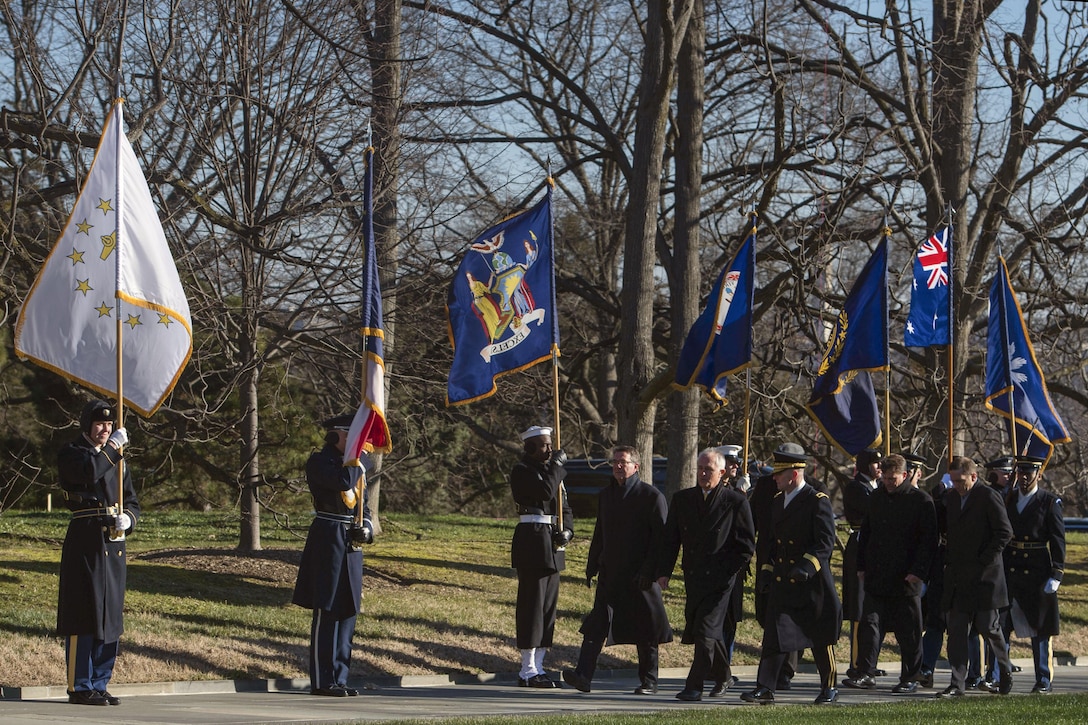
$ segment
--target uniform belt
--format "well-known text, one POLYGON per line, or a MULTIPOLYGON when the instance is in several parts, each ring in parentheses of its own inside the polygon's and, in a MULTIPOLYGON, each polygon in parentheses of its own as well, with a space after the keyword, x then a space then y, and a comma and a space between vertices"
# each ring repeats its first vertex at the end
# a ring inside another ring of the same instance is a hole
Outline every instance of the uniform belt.
POLYGON ((72 514, 72 519, 95 518, 110 515, 112 515, 108 509, 102 508, 96 508, 92 509, 83 509, 74 511, 72 514))
POLYGON ((338 514, 327 512, 317 511, 315 514, 316 518, 341 523, 345 523, 349 524, 355 521, 354 516, 346 514, 338 514))
POLYGON ((530 523, 554 525, 556 522, 556 517, 552 516, 535 514, 523 514, 519 516, 519 521, 522 523, 530 523))
POLYGON ((1008 545, 1016 549, 1025 550, 1033 550, 1044 549, 1048 546, 1046 542, 1036 541, 1011 541, 1008 545))

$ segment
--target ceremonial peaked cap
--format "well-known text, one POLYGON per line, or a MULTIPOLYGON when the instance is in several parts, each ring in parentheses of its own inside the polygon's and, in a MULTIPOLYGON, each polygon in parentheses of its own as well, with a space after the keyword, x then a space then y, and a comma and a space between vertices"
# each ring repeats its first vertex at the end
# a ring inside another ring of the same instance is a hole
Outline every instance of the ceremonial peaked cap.
POLYGON ((1011 473, 1014 467, 1014 460, 1012 456, 1003 456, 983 464, 985 469, 993 471, 1001 471, 1011 473))
POLYGON ((1022 470, 1037 470, 1045 463, 1045 459, 1039 457, 1027 455, 1018 455, 1016 458, 1016 468, 1022 470))
POLYGON ((350 413, 346 413, 323 420, 322 426, 328 430, 349 430, 352 422, 354 418, 354 414, 350 413))
POLYGON ((803 448, 799 445, 795 443, 783 443, 773 452, 773 464, 772 469, 775 474, 785 470, 805 467, 807 463, 807 456, 803 448))

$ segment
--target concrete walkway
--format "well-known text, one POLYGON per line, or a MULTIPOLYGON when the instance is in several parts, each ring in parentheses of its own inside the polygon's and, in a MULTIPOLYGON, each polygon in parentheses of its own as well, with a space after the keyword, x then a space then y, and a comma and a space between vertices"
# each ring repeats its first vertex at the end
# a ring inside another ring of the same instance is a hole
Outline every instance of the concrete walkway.
MULTIPOLYGON (((117 685, 109 689, 123 701, 116 708, 68 705, 63 687, 5 688, 0 706, 0 724, 19 725, 50 723, 156 723, 176 725, 218 725, 272 723, 373 722, 403 719, 574 713, 674 711, 679 708, 759 707, 742 703, 738 694, 754 686, 755 666, 734 668, 740 682, 724 698, 684 704, 673 697, 683 687, 684 669, 662 670, 659 695, 637 696, 631 693, 637 683, 633 671, 599 672, 591 693, 583 694, 572 689, 538 690, 515 687, 512 679, 486 676, 455 684, 445 677, 391 678, 359 683, 364 690, 359 697, 334 698, 310 696, 305 680, 253 681, 220 681, 117 685)), ((930 700, 950 682, 948 669, 938 669, 934 688, 911 695, 891 695, 890 690, 897 680, 895 676, 880 678, 876 691, 860 691, 840 688, 840 705, 903 700, 930 700)), ((791 690, 778 692, 776 706, 811 703, 818 693, 817 677, 810 663, 802 666, 791 690)), ((1054 693, 1088 692, 1088 663, 1082 658, 1058 666, 1054 675, 1054 693)), ((1015 660, 1025 670, 1014 676, 1013 694, 1027 696, 1034 683, 1030 660, 1015 660)), ((899 663, 880 663, 889 672, 897 671, 899 663)), ((986 693, 969 692, 968 697, 1000 697, 986 693)))

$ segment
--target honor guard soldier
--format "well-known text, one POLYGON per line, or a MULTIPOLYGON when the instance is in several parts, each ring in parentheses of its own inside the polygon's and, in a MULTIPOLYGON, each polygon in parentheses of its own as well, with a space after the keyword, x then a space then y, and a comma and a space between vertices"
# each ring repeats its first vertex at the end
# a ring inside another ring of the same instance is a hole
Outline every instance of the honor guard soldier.
POLYGON ((552 450, 552 428, 532 426, 520 434, 524 449, 523 457, 514 467, 510 475, 511 492, 519 515, 511 546, 511 565, 517 571, 518 587, 515 617, 517 646, 521 654, 521 667, 518 680, 519 686, 545 689, 560 688, 559 683, 546 676, 544 661, 547 649, 552 646, 556 620, 560 574, 565 568, 565 547, 573 536, 573 516, 563 488, 565 455, 562 450, 552 450), (557 514, 562 511, 562 524, 557 514))
POLYGON ((123 496, 118 478, 118 468, 123 458, 123 448, 129 440, 125 428, 114 429, 115 408, 105 401, 95 400, 85 404, 80 417, 80 436, 60 449, 57 460, 59 476, 66 504, 73 513, 61 551, 57 633, 65 638, 67 690, 70 703, 88 705, 118 705, 121 701, 109 693, 107 687, 112 676, 123 626, 123 611, 127 569, 125 537, 131 532, 140 515, 140 508, 127 467, 123 474, 123 496))
POLYGON ((1003 498, 1008 495, 1013 485, 1014 461, 1013 456, 1002 456, 984 464, 987 473, 986 477, 987 483, 999 493, 1003 498))
POLYGON ((353 415, 346 414, 323 421, 326 432, 323 449, 312 453, 306 464, 306 478, 315 509, 315 517, 309 529, 300 564, 292 600, 294 604, 312 610, 309 662, 311 695, 341 697, 358 695, 358 690, 348 686, 353 634, 362 596, 363 556, 360 545, 373 543, 374 535, 365 486, 361 485, 365 472, 360 461, 344 461, 345 446, 353 415))
POLYGON ((1013 536, 1004 552, 1004 565, 1011 606, 1005 625, 1006 641, 1013 628, 1019 636, 1030 638, 1036 680, 1032 693, 1051 693, 1053 668, 1051 638, 1059 633, 1059 616, 1057 594, 1064 573, 1065 553, 1065 532, 1061 498, 1039 487, 1043 462, 1041 458, 1023 455, 1016 458, 1015 483, 1006 500, 1006 511, 1012 527, 1013 536))
POLYGON ((858 581, 857 574, 858 539, 862 522, 868 510, 869 498, 878 485, 879 469, 882 452, 874 449, 865 449, 855 456, 855 476, 842 488, 843 516, 851 529, 843 554, 842 605, 844 619, 850 621, 850 660, 846 675, 850 678, 878 674, 858 671, 857 663, 858 653, 857 626, 861 616, 864 593, 858 581))
POLYGON ((764 704, 773 703, 776 684, 784 663, 791 651, 811 648, 820 679, 820 691, 814 704, 831 704, 837 700, 834 646, 842 626, 842 610, 829 564, 836 540, 834 518, 828 496, 806 484, 804 474, 807 458, 804 449, 797 444, 785 443, 774 452, 773 476, 779 492, 774 498, 772 513, 773 540, 768 560, 757 574, 756 587, 768 593, 761 657, 757 674, 757 688, 741 695, 743 701, 764 704))

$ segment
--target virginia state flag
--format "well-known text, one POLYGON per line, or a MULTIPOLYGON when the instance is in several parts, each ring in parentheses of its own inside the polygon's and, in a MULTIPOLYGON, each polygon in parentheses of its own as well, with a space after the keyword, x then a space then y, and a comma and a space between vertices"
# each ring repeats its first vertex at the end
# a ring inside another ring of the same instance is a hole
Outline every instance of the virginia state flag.
POLYGON ((192 333, 189 307, 145 178, 123 128, 122 100, 117 100, 107 118, 93 164, 68 221, 22 306, 15 332, 16 354, 107 396, 117 396, 117 348, 122 347, 123 396, 126 404, 146 417, 157 410, 174 387, 192 352, 192 333))
POLYGON ((985 405, 1004 419, 1011 435, 1015 429, 1016 453, 1049 459, 1055 444, 1072 440, 1051 400, 1043 374, 1037 360, 1020 307, 1011 286, 1004 258, 999 258, 1000 268, 994 277, 989 298, 988 343, 986 374, 985 405))
POLYGON ((361 403, 354 417, 347 436, 344 455, 344 463, 353 463, 359 460, 362 453, 386 453, 391 451, 391 440, 385 416, 385 393, 383 347, 384 338, 383 313, 373 222, 373 147, 366 150, 366 168, 364 174, 364 203, 365 209, 362 314, 362 327, 364 366, 361 403))
POLYGON ((923 242, 913 260, 913 277, 910 308, 904 335, 905 346, 918 347, 941 346, 949 344, 950 328, 949 322, 951 279, 951 227, 945 227, 923 242))
POLYGON ((494 395, 497 376, 524 369, 551 358, 553 348, 558 353, 559 336, 556 316, 551 209, 551 188, 550 183, 546 196, 532 208, 502 222, 479 235, 466 252, 450 287, 447 304, 449 332, 454 355, 447 386, 447 406, 459 405, 494 395))
POLYGON ((880 417, 870 371, 887 369, 887 237, 880 242, 849 293, 831 334, 806 408, 831 443, 852 457, 864 449, 878 446, 882 440, 880 417))
POLYGON ((738 250, 731 263, 722 270, 712 290, 706 307, 689 330, 678 360, 675 385, 686 390, 693 384, 699 385, 718 406, 725 404, 726 377, 750 364, 752 349, 752 316, 754 293, 755 259, 755 232, 753 231, 738 250))

